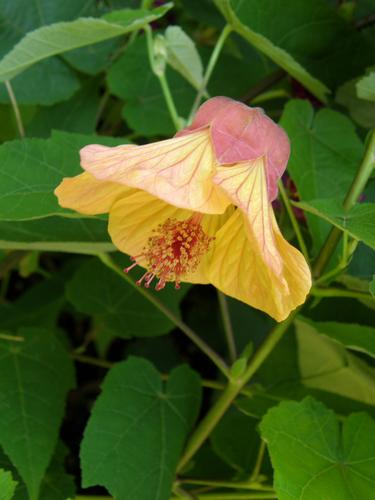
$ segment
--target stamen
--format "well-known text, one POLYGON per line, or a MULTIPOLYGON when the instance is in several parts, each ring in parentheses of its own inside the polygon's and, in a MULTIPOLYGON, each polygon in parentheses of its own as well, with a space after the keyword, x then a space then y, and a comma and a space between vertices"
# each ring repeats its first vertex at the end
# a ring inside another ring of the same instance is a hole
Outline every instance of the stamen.
POLYGON ((181 221, 173 218, 169 218, 163 223, 153 230, 142 253, 130 259, 134 262, 123 271, 127 273, 132 269, 141 261, 143 266, 148 270, 136 282, 137 285, 141 285, 143 281, 147 289, 155 278, 159 278, 154 289, 159 290, 164 288, 167 282, 175 282, 175 289, 180 289, 180 283, 185 275, 195 272, 203 256, 209 249, 210 245, 214 238, 207 235, 202 229, 201 222, 203 215, 198 213, 188 219, 181 221))

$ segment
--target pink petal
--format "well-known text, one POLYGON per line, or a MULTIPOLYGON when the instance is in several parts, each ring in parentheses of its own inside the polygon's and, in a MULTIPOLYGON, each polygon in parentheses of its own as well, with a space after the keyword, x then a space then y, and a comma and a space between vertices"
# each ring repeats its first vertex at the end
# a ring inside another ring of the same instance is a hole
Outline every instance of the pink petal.
POLYGON ((178 134, 185 135, 195 130, 209 125, 211 129, 211 137, 217 161, 222 165, 227 165, 244 161, 254 160, 262 156, 266 158, 266 174, 270 202, 277 197, 277 182, 285 170, 290 154, 290 146, 288 136, 281 128, 265 115, 261 108, 252 108, 244 104, 225 97, 215 97, 210 99, 200 107, 191 126, 178 134))

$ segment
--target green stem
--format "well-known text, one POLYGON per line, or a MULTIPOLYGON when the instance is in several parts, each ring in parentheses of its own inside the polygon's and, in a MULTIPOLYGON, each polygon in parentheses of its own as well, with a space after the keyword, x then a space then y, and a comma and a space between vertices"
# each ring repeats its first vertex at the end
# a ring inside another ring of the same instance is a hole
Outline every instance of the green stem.
POLYGON ((232 363, 236 360, 237 356, 235 338, 230 316, 228 304, 226 296, 221 291, 217 290, 218 297, 220 309, 221 314, 223 323, 224 331, 228 347, 229 356, 232 363))
POLYGON ((25 136, 25 132, 20 112, 14 92, 10 82, 8 80, 4 82, 6 87, 7 92, 9 96, 15 117, 20 137, 23 139, 25 136))
POLYGON ((12 341, 21 342, 25 340, 24 337, 18 336, 2 333, 0 333, 0 338, 1 340, 5 340, 12 341))
POLYGON ((249 481, 245 482, 244 481, 238 482, 225 481, 215 480, 211 480, 188 478, 183 478, 179 480, 179 484, 201 485, 206 486, 210 486, 214 488, 221 488, 258 490, 264 490, 273 492, 273 488, 269 486, 263 485, 261 483, 253 481, 253 482, 249 481))
POLYGON ((98 254, 97 257, 108 267, 118 274, 158 309, 177 327, 207 356, 226 377, 229 377, 229 370, 226 364, 222 358, 207 344, 187 325, 175 314, 168 308, 156 297, 144 288, 139 286, 125 273, 119 268, 107 254, 98 254))
POLYGON ((261 438, 261 440, 256 461, 254 468, 250 477, 250 483, 256 481, 260 473, 263 460, 266 449, 266 443, 261 438))
POLYGON ((347 290, 336 288, 322 288, 312 287, 310 292, 312 296, 319 297, 343 297, 359 299, 364 299, 368 300, 372 298, 371 294, 369 293, 351 290, 347 290))
MULTIPOLYGON (((71 352, 71 357, 77 361, 84 364, 89 364, 91 365, 109 369, 113 367, 116 363, 81 354, 76 352, 71 352)), ((222 391, 226 388, 226 385, 215 380, 201 379, 201 385, 206 388, 215 390, 222 391)), ((244 396, 251 397, 253 396, 253 391, 248 388, 242 388, 241 392, 244 396)), ((167 374, 161 374, 161 379, 165 380, 169 379, 167 374)), ((13 335, 11 340, 18 340, 13 335)), ((21 337, 18 339, 23 340, 21 337)), ((1 333, 0 336, 1 339, 1 333)))
POLYGON ((288 196, 283 185, 281 180, 278 182, 278 186, 284 205, 287 212, 293 228, 300 248, 307 262, 309 262, 309 258, 308 251, 297 220, 294 213, 288 196))
MULTIPOLYGON (((277 494, 269 492, 259 493, 235 492, 233 493, 216 493, 200 494, 193 496, 197 500, 260 500, 277 499, 277 494)), ((172 500, 176 500, 182 497, 172 497, 172 500)))
POLYGON ((157 76, 160 83, 169 112, 172 120, 177 131, 182 128, 182 121, 178 114, 170 89, 169 85, 166 78, 164 73, 157 76))
MULTIPOLYGON (((343 205, 345 210, 349 210, 356 203, 372 173, 375 165, 375 129, 371 133, 365 153, 364 157, 359 167, 356 175, 345 198, 343 205)), ((331 230, 317 258, 313 271, 314 276, 319 277, 322 273, 329 262, 339 242, 343 232, 335 226, 331 230)))
POLYGON ((100 367, 109 369, 110 368, 115 365, 114 364, 114 363, 104 360, 72 352, 70 355, 71 355, 72 359, 73 359, 81 363, 87 364, 100 367))
POLYGON ((173 97, 171 93, 169 85, 165 75, 165 65, 162 69, 156 67, 155 57, 153 43, 153 38, 151 29, 148 24, 144 29, 146 36, 148 55, 151 68, 153 72, 159 80, 161 87, 167 106, 170 115, 176 129, 176 130, 180 130, 182 127, 182 121, 178 114, 174 101, 173 97))
POLYGON ((195 99, 189 116, 188 123, 192 123, 191 122, 199 106, 211 76, 223 46, 227 38, 232 31, 232 27, 230 25, 226 25, 220 35, 216 43, 207 66, 206 71, 203 78, 202 83, 198 90, 198 92, 195 99))
POLYGON ((292 323, 298 311, 298 308, 290 314, 288 318, 274 327, 268 335, 264 342, 255 353, 251 359, 245 373, 236 379, 230 378, 227 386, 214 405, 202 420, 188 441, 186 448, 178 466, 178 471, 180 471, 185 467, 192 457, 205 441, 236 397, 268 356, 292 323))

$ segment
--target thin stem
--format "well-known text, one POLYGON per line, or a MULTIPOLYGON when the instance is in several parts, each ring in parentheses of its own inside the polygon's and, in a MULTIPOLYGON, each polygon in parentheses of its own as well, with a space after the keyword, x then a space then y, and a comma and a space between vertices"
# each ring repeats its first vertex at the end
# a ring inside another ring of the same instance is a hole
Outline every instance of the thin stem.
POLYGON ((301 232, 300 227, 293 211, 289 198, 281 181, 279 181, 278 186, 285 208, 287 212, 293 228, 300 248, 307 262, 309 262, 309 257, 307 247, 301 232))
MULTIPOLYGON (((370 135, 369 141, 365 153, 364 157, 359 167, 356 175, 345 198, 343 205, 345 210, 349 210, 356 203, 372 173, 375 165, 375 130, 373 130, 370 135)), ((319 277, 327 266, 342 236, 342 231, 336 227, 333 227, 321 249, 313 269, 313 275, 319 277)))
POLYGON ((191 110, 188 121, 190 124, 200 104, 202 98, 206 90, 209 81, 219 56, 225 42, 227 38, 232 31, 232 27, 230 25, 226 25, 220 35, 216 43, 207 66, 206 71, 203 78, 201 86, 199 88, 191 110))
POLYGON ((221 488, 240 489, 264 490, 273 492, 273 488, 269 486, 263 485, 258 482, 245 481, 237 482, 226 481, 214 480, 198 479, 190 478, 181 478, 178 483, 182 484, 201 485, 210 486, 214 488, 221 488))
POLYGON ((12 87, 10 81, 7 80, 3 83, 5 83, 6 89, 9 96, 14 113, 19 133, 20 137, 23 138, 25 137, 25 132, 20 112, 14 92, 12 87))
POLYGON ((162 61, 163 67, 161 70, 156 64, 153 43, 153 38, 151 29, 148 24, 144 29, 146 36, 147 45, 149 61, 152 70, 159 80, 161 87, 167 106, 170 115, 176 130, 180 130, 182 127, 182 121, 178 114, 174 101, 173 97, 171 93, 169 85, 165 75, 165 61, 162 61))
POLYGON ((359 299, 364 299, 368 300, 372 298, 371 294, 369 293, 352 290, 347 290, 336 288, 322 288, 312 287, 310 292, 312 296, 319 297, 343 297, 359 299))
POLYGON ((1 340, 5 340, 12 341, 21 342, 25 340, 24 337, 18 336, 2 333, 0 333, 0 338, 1 340))
MULTIPOLYGON (((116 363, 86 355, 82 355, 74 351, 70 354, 72 358, 81 363, 100 367, 109 369, 113 367, 116 363)), ((201 383, 202 387, 215 390, 221 391, 225 389, 226 385, 215 380, 201 379, 201 383)), ((248 388, 242 388, 241 392, 244 396, 251 397, 253 396, 253 391, 248 388)), ((169 376, 168 374, 161 374, 161 378, 164 380, 167 380, 169 376)), ((16 340, 14 336, 12 336, 12 340, 16 340)))
POLYGON ((168 82, 164 73, 163 74, 157 75, 163 92, 164 96, 168 109, 170 115, 176 130, 180 130, 182 127, 182 121, 178 114, 170 89, 168 82))
MULTIPOLYGON (((261 493, 235 492, 233 493, 215 493, 199 494, 194 497, 197 500, 260 500, 277 499, 277 495, 275 493, 267 492, 261 493)), ((172 500, 175 500, 182 497, 172 497, 172 500)))
POLYGON ((242 389, 250 380, 254 374, 268 356, 292 323, 299 309, 297 309, 290 314, 288 318, 274 327, 268 335, 263 343, 252 357, 244 374, 238 378, 230 379, 226 388, 217 400, 215 404, 201 421, 189 440, 184 453, 180 460, 177 471, 181 471, 206 440, 219 421, 242 389))
POLYGON ((250 483, 256 481, 260 473, 262 464, 266 449, 266 445, 265 441, 261 439, 261 440, 256 461, 254 468, 250 477, 250 483))
POLYGON ((229 309, 227 299, 225 295, 221 291, 217 290, 218 297, 220 309, 221 314, 223 323, 224 331, 228 347, 229 356, 232 363, 236 360, 237 356, 236 346, 234 333, 231 321, 229 309))
POLYGON ((76 353, 77 352, 73 352, 69 355, 75 360, 82 363, 109 369, 110 368, 115 365, 114 364, 114 363, 104 360, 76 353))
POLYGON ((148 292, 145 288, 140 287, 126 274, 119 268, 107 254, 97 254, 98 258, 108 267, 114 271, 126 281, 158 309, 176 326, 207 356, 226 377, 229 377, 229 371, 228 367, 222 358, 207 344, 187 325, 175 314, 168 308, 157 298, 152 294, 148 292))

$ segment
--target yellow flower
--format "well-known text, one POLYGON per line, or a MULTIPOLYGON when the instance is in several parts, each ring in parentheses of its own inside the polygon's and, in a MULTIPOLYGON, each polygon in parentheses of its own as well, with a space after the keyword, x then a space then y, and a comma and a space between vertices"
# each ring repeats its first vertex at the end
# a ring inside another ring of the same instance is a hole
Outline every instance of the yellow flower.
POLYGON ((88 145, 81 150, 81 165, 86 172, 76 177, 64 179, 55 191, 61 206, 92 215, 109 212, 109 232, 115 246, 131 256, 132 263, 126 271, 138 265, 146 269, 137 283, 148 287, 154 281, 158 290, 171 281, 178 288, 180 282, 211 283, 226 294, 266 312, 278 321, 285 319, 291 311, 304 301, 311 286, 311 276, 308 266, 301 253, 285 240, 279 230, 271 205, 277 194, 277 182, 286 168, 290 150, 289 141, 284 131, 265 115, 261 109, 253 108, 224 97, 215 97, 201 106, 192 125, 170 139, 142 146, 126 145, 112 148, 98 145, 88 145))

